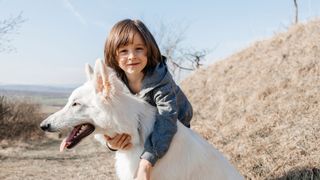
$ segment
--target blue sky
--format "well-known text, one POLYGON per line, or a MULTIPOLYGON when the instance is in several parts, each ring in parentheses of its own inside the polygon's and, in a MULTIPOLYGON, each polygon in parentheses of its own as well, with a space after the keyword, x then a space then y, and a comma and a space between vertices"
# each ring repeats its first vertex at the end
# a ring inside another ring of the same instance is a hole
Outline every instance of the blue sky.
MULTIPOLYGON (((159 32, 159 22, 184 28, 179 31, 184 33, 184 40, 182 46, 198 49, 207 49, 211 50, 207 57, 206 64, 211 64, 228 56, 246 47, 252 42, 270 37, 277 32, 285 31, 292 23, 294 16, 294 6, 292 0, 270 0, 266 1, 248 0, 239 1, 233 0, 196 0, 192 1, 172 0, 153 1, 149 0, 124 0, 120 1, 112 0, 27 0, 0 0, 0 21, 17 15, 21 12, 26 21, 18 28, 19 33, 9 37, 13 40, 10 44, 15 47, 17 51, 9 53, 5 52, 0 53, 0 83, 21 84, 63 85, 80 84, 85 81, 84 68, 85 63, 93 64, 96 58, 103 58, 103 49, 105 40, 110 29, 118 21, 126 18, 141 19, 153 33, 159 32)), ((320 0, 298 0, 299 6, 299 20, 303 22, 320 16, 320 0)))

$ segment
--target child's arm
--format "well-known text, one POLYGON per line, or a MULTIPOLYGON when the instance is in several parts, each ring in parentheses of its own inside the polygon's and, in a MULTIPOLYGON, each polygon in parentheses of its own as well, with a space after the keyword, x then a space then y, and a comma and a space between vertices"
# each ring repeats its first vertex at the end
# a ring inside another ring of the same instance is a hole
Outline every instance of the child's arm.
POLYGON ((153 99, 156 105, 157 111, 155 118, 156 118, 153 131, 146 140, 144 147, 144 151, 141 156, 141 159, 144 159, 150 162, 153 167, 159 158, 163 157, 169 148, 171 141, 177 130, 177 106, 175 90, 176 86, 170 83, 168 83, 154 89, 153 99))

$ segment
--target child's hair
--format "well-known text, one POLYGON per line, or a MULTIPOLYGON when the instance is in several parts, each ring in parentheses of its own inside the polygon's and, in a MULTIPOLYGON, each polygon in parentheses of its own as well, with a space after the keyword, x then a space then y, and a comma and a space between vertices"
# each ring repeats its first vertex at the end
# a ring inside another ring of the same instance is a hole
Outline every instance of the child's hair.
POLYGON ((106 64, 115 70, 117 74, 122 80, 126 81, 126 77, 124 71, 120 68, 118 63, 116 59, 117 55, 117 52, 119 48, 133 42, 133 39, 137 32, 141 36, 144 42, 147 49, 147 64, 143 71, 144 75, 148 69, 156 66, 162 59, 160 51, 156 42, 154 38, 146 26, 139 20, 125 19, 115 24, 111 30, 109 35, 106 41, 104 51, 104 56, 106 64))

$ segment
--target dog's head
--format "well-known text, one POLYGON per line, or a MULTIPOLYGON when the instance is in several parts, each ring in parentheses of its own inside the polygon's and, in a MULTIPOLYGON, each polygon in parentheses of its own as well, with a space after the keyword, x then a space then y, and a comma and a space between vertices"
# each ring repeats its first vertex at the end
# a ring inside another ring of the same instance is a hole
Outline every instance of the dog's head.
POLYGON ((115 109, 119 109, 119 108, 117 103, 122 94, 128 93, 128 89, 124 85, 117 77, 114 71, 107 67, 102 60, 97 59, 94 70, 86 63, 85 70, 87 77, 87 82, 73 91, 68 100, 67 104, 59 111, 51 115, 40 124, 42 130, 50 132, 55 132, 67 128, 72 127, 73 129, 68 137, 64 139, 63 143, 61 144, 61 148, 71 148, 78 144, 82 139, 98 129, 102 129, 112 134, 115 129, 116 123, 114 123, 115 116, 120 113, 115 109))

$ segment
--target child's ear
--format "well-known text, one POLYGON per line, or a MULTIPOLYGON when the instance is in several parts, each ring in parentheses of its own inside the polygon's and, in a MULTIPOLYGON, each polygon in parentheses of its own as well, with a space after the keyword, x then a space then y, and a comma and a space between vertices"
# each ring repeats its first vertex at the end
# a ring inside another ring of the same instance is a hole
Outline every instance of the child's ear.
POLYGON ((91 81, 93 78, 93 70, 91 66, 87 63, 86 62, 85 68, 86 76, 88 81, 91 81))

